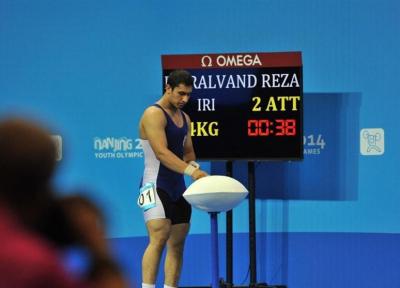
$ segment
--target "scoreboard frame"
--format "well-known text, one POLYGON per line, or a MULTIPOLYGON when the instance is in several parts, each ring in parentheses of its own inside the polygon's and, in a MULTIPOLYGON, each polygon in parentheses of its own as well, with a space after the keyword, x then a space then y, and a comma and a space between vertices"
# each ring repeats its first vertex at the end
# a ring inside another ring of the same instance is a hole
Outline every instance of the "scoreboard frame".
POLYGON ((197 158, 203 160, 303 160, 303 84, 301 52, 275 52, 269 53, 262 52, 258 53, 227 53, 171 55, 161 55, 163 89, 169 73, 177 69, 184 69, 190 72, 194 78, 194 88, 189 102, 183 109, 191 119, 192 139, 197 158))

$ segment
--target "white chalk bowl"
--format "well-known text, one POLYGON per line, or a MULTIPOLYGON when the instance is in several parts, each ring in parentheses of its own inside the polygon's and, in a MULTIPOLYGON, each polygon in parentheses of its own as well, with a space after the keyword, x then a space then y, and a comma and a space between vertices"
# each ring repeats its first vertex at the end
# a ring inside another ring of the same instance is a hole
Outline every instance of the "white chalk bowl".
POLYGON ((193 206, 201 210, 208 212, 222 212, 230 210, 236 206, 247 196, 248 192, 247 188, 235 179, 227 176, 217 175, 204 177, 192 183, 183 194, 183 197, 193 206))

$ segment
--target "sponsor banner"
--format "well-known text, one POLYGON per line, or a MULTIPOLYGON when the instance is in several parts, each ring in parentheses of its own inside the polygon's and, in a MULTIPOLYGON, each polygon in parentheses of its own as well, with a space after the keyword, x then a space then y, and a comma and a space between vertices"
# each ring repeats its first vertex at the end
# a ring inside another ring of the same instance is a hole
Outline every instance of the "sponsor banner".
POLYGON ((210 54, 198 54, 176 55, 163 55, 162 57, 163 69, 171 70, 178 69, 195 69, 202 68, 241 67, 298 67, 302 66, 301 53, 299 52, 282 52, 268 53, 262 52, 264 53, 226 53, 218 54, 214 53, 210 54))
POLYGON ((143 151, 140 139, 133 139, 126 137, 95 137, 93 140, 94 157, 97 159, 116 159, 139 158, 143 158, 143 151))

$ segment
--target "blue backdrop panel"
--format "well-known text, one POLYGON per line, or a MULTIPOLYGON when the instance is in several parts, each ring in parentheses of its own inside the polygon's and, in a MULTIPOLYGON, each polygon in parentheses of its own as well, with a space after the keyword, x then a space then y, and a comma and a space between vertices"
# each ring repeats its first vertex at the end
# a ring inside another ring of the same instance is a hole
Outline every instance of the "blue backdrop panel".
MULTIPOLYGON (((400 139, 398 125, 399 106, 398 85, 400 58, 399 20, 400 6, 398 0, 362 1, 326 0, 250 1, 204 0, 188 3, 182 0, 161 1, 61 0, 1 0, 0 8, 0 114, 30 114, 50 124, 54 133, 62 136, 65 149, 57 180, 58 187, 66 193, 78 187, 100 204, 109 220, 109 234, 125 268, 135 278, 139 277, 139 263, 145 244, 145 229, 140 211, 135 205, 138 184, 142 173, 143 158, 130 154, 124 158, 97 158, 98 153, 141 153, 137 143, 137 124, 144 109, 158 99, 161 89, 161 70, 160 55, 219 52, 268 51, 301 51, 303 60, 305 127, 306 145, 309 150, 304 162, 266 163, 257 165, 257 189, 260 193, 257 203, 257 228, 261 238, 264 232, 288 232, 287 236, 267 237, 259 252, 266 257, 259 260, 260 280, 288 283, 291 288, 352 287, 400 287, 398 272, 400 220, 400 179, 398 171, 400 139), (380 156, 362 156, 359 152, 359 128, 380 128, 385 130, 385 153, 380 156), (113 144, 107 147, 95 145, 97 140, 110 139, 113 144), (132 146, 118 146, 120 139, 129 139, 132 146), (320 134, 326 143, 325 147, 315 145, 320 134), (311 127, 307 122, 319 118, 311 127)), ((209 241, 200 234, 209 232, 207 214, 195 211, 187 251, 191 255, 209 241)), ((209 252, 195 258, 201 265, 185 264, 182 284, 204 283, 208 269, 201 263, 208 264, 209 252)), ((247 232, 247 203, 235 209, 235 232, 247 232)), ((235 283, 241 283, 247 272, 247 254, 240 254, 235 283)), ((234 172, 240 178, 246 174, 245 164, 237 163, 234 172)), ((237 242, 246 251, 247 240, 237 242)))
MULTIPOLYGON (((397 270, 400 264, 398 253, 400 235, 396 234, 340 233, 257 233, 257 273, 259 281, 267 281, 271 283, 282 283, 291 288, 306 287, 330 288, 345 287, 400 287, 400 275, 397 270)), ((181 286, 203 286, 210 285, 211 278, 210 259, 209 251, 210 247, 210 235, 189 235, 186 246, 181 281, 181 286)), ((145 248, 147 240, 144 236, 134 238, 127 238, 113 239, 112 243, 117 257, 123 265, 133 284, 140 285, 141 281, 140 271, 141 255, 141 250, 145 248)), ((234 284, 239 285, 245 285, 249 283, 248 237, 247 233, 237 233, 234 237, 234 249, 233 253, 234 261, 234 284)), ((220 265, 221 277, 225 277, 225 265, 224 250, 220 251, 220 265)), ((161 267, 157 283, 160 288, 163 282, 163 272, 161 267)), ((225 238, 221 235, 219 245, 224 245, 225 238)))

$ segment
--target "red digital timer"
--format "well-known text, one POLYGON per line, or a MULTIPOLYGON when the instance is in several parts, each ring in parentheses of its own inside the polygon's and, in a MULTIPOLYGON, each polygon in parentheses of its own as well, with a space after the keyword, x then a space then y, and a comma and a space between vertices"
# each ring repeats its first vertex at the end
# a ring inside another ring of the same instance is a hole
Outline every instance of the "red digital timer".
POLYGON ((252 137, 257 136, 296 136, 296 119, 275 119, 274 121, 266 119, 250 119, 247 123, 247 134, 252 137))

